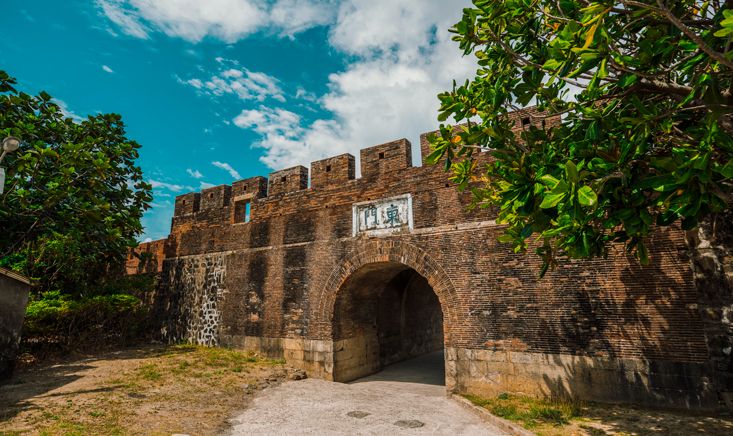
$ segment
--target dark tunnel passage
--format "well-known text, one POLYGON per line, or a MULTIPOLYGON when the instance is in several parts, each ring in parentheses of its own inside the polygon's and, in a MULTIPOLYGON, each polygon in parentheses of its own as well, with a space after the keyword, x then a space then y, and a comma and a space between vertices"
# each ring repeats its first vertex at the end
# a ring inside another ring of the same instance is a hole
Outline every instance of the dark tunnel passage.
POLYGON ((353 273, 342 285, 336 300, 333 329, 334 339, 334 381, 350 381, 379 371, 388 365, 438 350, 443 349, 443 315, 440 301, 427 280, 413 269, 397 262, 381 262, 365 266, 353 273))

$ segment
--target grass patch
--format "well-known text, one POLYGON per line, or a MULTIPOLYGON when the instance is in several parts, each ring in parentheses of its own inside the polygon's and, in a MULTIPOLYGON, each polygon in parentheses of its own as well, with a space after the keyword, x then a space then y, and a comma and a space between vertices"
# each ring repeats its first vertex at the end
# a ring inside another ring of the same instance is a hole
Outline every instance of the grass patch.
POLYGON ((539 399, 506 394, 502 394, 494 398, 481 398, 469 396, 463 396, 476 405, 485 408, 495 415, 520 424, 525 428, 536 432, 545 428, 557 428, 567 425, 573 420, 581 420, 584 415, 585 404, 579 400, 566 398, 560 399, 539 399))
POLYGON ((150 380, 157 380, 161 378, 161 373, 157 370, 157 366, 154 364, 150 364, 141 367, 139 371, 141 376, 145 379, 150 380))

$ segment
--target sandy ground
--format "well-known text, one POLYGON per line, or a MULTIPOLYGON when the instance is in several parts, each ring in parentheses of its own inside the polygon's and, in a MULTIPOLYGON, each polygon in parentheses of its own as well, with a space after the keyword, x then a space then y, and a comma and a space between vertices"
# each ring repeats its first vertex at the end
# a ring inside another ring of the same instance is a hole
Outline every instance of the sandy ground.
POLYGON ((430 396, 386 390, 363 384, 343 384, 311 379, 297 382, 287 382, 264 392, 254 400, 246 411, 232 421, 231 436, 284 435, 435 435, 508 436, 508 434, 494 427, 445 397, 430 396))

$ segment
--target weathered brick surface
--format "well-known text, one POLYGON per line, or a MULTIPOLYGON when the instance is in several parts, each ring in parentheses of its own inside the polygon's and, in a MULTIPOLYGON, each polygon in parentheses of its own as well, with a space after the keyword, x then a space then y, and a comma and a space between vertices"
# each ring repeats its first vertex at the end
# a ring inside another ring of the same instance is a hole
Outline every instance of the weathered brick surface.
POLYGON ((314 189, 326 189, 330 186, 337 186, 355 178, 355 159, 353 155, 348 154, 344 154, 338 156, 314 162, 311 165, 311 187, 314 189))
POLYGON ((298 166, 292 168, 276 171, 269 174, 269 183, 268 192, 270 196, 274 196, 285 193, 294 192, 300 190, 306 189, 308 185, 308 169, 302 166, 298 166))
MULTIPOLYGON (((343 155, 312 163, 311 187, 307 188, 307 168, 297 167, 269 174, 269 192, 265 192, 264 178, 251 178, 233 184, 177 197, 170 238, 155 242, 161 264, 171 264, 169 275, 180 269, 180 260, 212 253, 222 253, 226 280, 216 304, 221 318, 220 333, 229 345, 260 344, 271 356, 287 356, 327 378, 344 380, 368 373, 386 362, 408 357, 404 344, 409 343, 431 348, 431 334, 438 329, 427 319, 435 316, 427 299, 420 310, 414 304, 406 314, 417 312, 428 317, 391 318, 387 307, 406 307, 395 296, 418 291, 393 281, 401 274, 421 276, 434 293, 442 311, 443 345, 459 354, 447 368, 449 390, 477 393, 502 389, 548 395, 563 386, 572 394, 597 399, 603 396, 591 385, 599 380, 629 385, 611 398, 663 404, 660 385, 670 381, 656 376, 655 368, 666 362, 689 374, 683 386, 674 386, 687 407, 710 407, 717 392, 733 391, 731 385, 711 368, 709 344, 697 304, 700 297, 690 263, 690 253, 681 230, 667 229, 656 231, 650 243, 651 265, 643 267, 624 253, 615 253, 606 261, 566 262, 539 281, 538 258, 513 253, 508 245, 496 242, 504 228, 495 224, 496 209, 467 210, 472 194, 458 192, 439 166, 412 167, 409 141, 401 140, 361 150, 361 178, 354 179, 354 156, 343 155), (412 195, 414 229, 380 236, 352 236, 352 204, 405 194, 412 195), (518 353, 531 361, 489 364, 485 358, 466 357, 473 351, 483 353, 518 353), (557 379, 530 384, 522 374, 539 374, 532 365, 553 362, 557 379), (236 205, 239 200, 251 202, 251 220, 245 224, 236 205), (552 355, 584 360, 586 367, 571 368, 552 355), (400 336, 394 334, 396 322, 403 322, 400 336)), ((421 154, 424 158, 430 151, 424 134, 421 138, 421 154)), ((488 160, 489 153, 477 153, 478 160, 488 160)))
POLYGON ((127 274, 136 274, 142 272, 162 272, 163 262, 166 257, 167 240, 164 239, 140 244, 135 251, 139 253, 148 252, 153 254, 156 262, 148 262, 140 272, 139 268, 139 259, 131 252, 127 254, 126 269, 127 274))

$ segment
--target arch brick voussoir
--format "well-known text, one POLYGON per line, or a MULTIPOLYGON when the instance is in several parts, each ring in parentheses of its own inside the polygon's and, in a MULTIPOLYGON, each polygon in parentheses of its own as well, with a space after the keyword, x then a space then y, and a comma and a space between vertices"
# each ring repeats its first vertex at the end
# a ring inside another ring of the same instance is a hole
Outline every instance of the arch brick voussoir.
POLYGON ((451 326, 457 322, 460 311, 456 310, 457 293, 448 274, 441 267, 429 254, 417 247, 403 242, 393 241, 369 241, 357 249, 346 255, 332 271, 321 293, 317 313, 317 324, 329 327, 321 334, 331 336, 335 304, 339 290, 345 281, 356 271, 366 265, 379 262, 398 262, 416 270, 419 274, 426 278, 438 297, 441 304, 444 316, 445 332, 449 331, 451 326))

